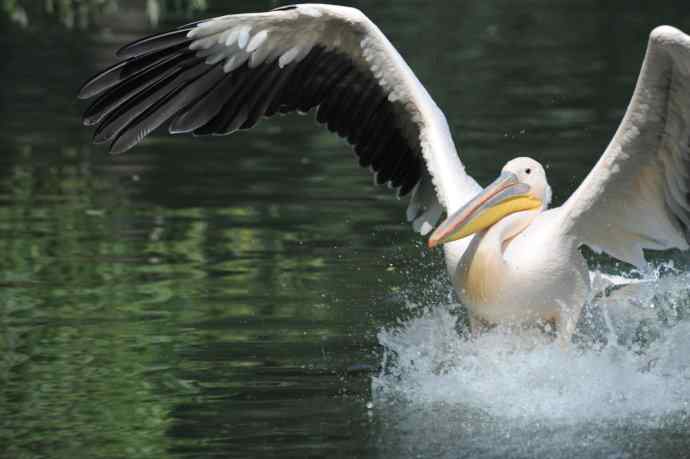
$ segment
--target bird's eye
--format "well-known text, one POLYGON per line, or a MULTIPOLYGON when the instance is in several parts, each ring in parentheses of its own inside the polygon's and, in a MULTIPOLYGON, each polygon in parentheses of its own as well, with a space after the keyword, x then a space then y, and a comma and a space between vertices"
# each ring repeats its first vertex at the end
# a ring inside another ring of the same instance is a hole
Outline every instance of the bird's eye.
POLYGON ((531 169, 529 168, 525 170, 526 174, 530 174, 531 173, 531 169))

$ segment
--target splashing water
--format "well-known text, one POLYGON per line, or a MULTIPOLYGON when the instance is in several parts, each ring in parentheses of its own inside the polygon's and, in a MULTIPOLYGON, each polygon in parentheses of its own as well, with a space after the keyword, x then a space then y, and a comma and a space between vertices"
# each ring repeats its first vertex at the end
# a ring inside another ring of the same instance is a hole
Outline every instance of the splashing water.
POLYGON ((592 272, 594 287, 601 293, 592 299, 581 322, 575 344, 566 350, 540 336, 515 336, 501 330, 495 330, 470 341, 463 326, 458 325, 458 304, 413 308, 414 317, 378 334, 379 343, 384 347, 383 370, 372 382, 375 406, 396 400, 409 406, 432 407, 441 404, 447 408, 466 413, 479 413, 481 419, 534 425, 545 421, 549 424, 573 425, 614 420, 656 424, 672 418, 687 425, 690 396, 690 317, 690 275, 677 273, 672 266, 664 265, 645 277, 635 273, 614 276, 592 272))

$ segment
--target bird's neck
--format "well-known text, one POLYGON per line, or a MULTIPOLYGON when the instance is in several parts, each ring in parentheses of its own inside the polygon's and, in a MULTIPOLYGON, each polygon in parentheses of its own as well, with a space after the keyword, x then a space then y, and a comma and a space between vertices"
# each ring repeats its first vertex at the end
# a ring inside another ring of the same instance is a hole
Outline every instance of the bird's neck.
POLYGON ((510 242, 528 226, 541 211, 540 210, 518 212, 507 216, 483 232, 476 235, 462 258, 456 274, 456 288, 466 300, 473 304, 484 304, 493 302, 501 292, 502 284, 509 276, 510 267, 506 262, 503 255, 510 242))
POLYGON ((510 243, 516 236, 523 232, 542 211, 540 208, 536 210, 532 210, 513 213, 503 218, 489 228, 486 232, 485 238, 486 249, 494 251, 493 255, 497 256, 503 260, 503 254, 510 243))

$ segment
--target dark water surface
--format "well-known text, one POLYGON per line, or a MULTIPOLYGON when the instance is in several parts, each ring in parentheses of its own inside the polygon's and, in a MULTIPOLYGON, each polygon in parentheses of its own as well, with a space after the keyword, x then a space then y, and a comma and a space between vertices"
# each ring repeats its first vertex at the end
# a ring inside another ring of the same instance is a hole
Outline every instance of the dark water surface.
MULTIPOLYGON (((157 135, 123 157, 110 157, 89 143, 91 133, 79 124, 81 106, 73 99, 83 80, 111 61, 118 45, 152 30, 140 2, 124 1, 83 29, 70 29, 55 15, 29 16, 25 28, 2 12, 0 39, 0 396, 0 458, 213 457, 466 457, 481 456, 598 457, 679 456, 690 450, 686 408, 658 421, 628 422, 625 417, 561 427, 536 420, 506 430, 502 424, 464 410, 462 400, 428 403, 374 396, 384 352, 377 335, 411 316, 406 297, 428 306, 447 301, 449 289, 439 252, 430 254, 404 221, 404 203, 374 185, 368 173, 357 168, 347 145, 305 117, 291 116, 263 122, 251 132, 213 140, 157 135)), ((665 22, 690 31, 690 2, 682 1, 468 1, 377 1, 357 3, 391 38, 447 115, 468 171, 484 184, 513 156, 530 155, 545 163, 557 205, 574 190, 610 140, 632 92, 649 30, 665 22)), ((209 1, 199 16, 275 8, 276 1, 209 1)), ((164 16, 160 29, 190 20, 185 14, 164 16)), ((688 255, 666 254, 658 258, 688 267, 688 255)))

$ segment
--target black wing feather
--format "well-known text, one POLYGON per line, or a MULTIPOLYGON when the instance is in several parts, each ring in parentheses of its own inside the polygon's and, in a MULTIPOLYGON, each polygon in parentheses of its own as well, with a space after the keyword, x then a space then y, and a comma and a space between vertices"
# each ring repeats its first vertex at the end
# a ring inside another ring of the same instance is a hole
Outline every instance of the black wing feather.
MULTIPOLYGON (((202 73, 185 75, 185 81, 180 83, 159 101, 121 130, 111 148, 111 152, 115 154, 126 151, 140 142, 145 136, 177 114, 181 110, 208 93, 216 84, 223 72, 221 66, 215 66, 209 69, 204 69, 202 73)), ((199 71, 197 67, 193 69, 199 71)))
POLYGON ((186 35, 195 27, 185 27, 187 28, 177 29, 167 32, 148 36, 126 45, 121 48, 116 52, 116 56, 122 58, 132 58, 142 56, 154 52, 173 48, 181 44, 186 44, 191 41, 186 35))
POLYGON ((228 74, 222 70, 223 62, 211 66, 188 47, 193 41, 186 36, 201 20, 165 33, 149 36, 122 47, 117 54, 126 60, 105 70, 85 83, 79 93, 79 98, 99 97, 85 110, 83 124, 97 126, 94 139, 97 143, 111 141, 111 153, 121 153, 133 147, 152 131, 168 121, 170 133, 192 132, 196 135, 225 134, 254 126, 262 117, 296 111, 307 112, 316 108, 316 120, 353 144, 361 166, 372 166, 378 183, 388 182, 398 189, 401 196, 409 193, 420 180, 424 166, 416 128, 388 98, 388 94, 367 67, 353 62, 346 54, 317 45, 302 59, 281 68, 276 58, 254 67, 247 62, 228 74))
POLYGON ((158 63, 155 67, 155 72, 151 71, 134 75, 118 84, 110 90, 104 93, 87 108, 83 115, 83 123, 88 126, 100 123, 104 117, 114 110, 139 93, 157 82, 178 71, 181 64, 193 58, 193 55, 183 54, 158 63))

